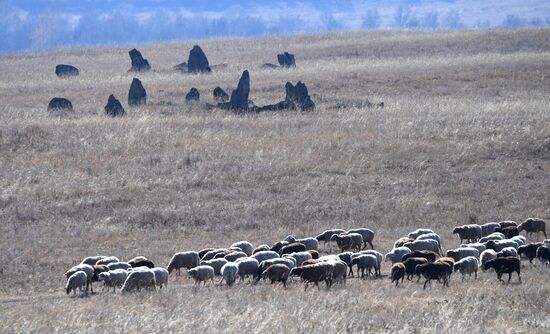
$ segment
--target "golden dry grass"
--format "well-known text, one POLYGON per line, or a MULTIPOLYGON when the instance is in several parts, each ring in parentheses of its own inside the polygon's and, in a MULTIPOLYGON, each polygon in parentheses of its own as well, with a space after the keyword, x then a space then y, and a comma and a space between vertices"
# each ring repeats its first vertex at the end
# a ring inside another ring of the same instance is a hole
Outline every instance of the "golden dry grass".
POLYGON ((68 298, 62 290, 62 273, 87 255, 113 254, 125 259, 141 254, 164 266, 174 252, 228 244, 240 240, 271 244, 288 234, 311 236, 331 227, 369 227, 376 231, 375 247, 387 253, 395 239, 418 227, 431 227, 444 238, 444 249, 458 246, 451 227, 471 221, 521 220, 529 216, 550 217, 550 187, 550 30, 504 30, 453 32, 375 32, 200 42, 212 64, 227 63, 227 67, 210 75, 185 75, 172 71, 172 66, 185 60, 193 42, 139 46, 155 71, 139 75, 148 93, 148 106, 128 109, 125 98, 132 78, 127 51, 132 47, 67 50, 0 57, 0 302, 0 331, 5 332, 199 332, 377 332, 428 333, 457 332, 540 333, 550 331, 548 269, 525 264, 522 285, 501 286, 493 273, 481 273, 479 281, 462 282, 456 274, 447 290, 436 284, 429 291, 412 282, 396 289, 386 280, 349 280, 347 287, 319 291, 294 284, 286 290, 264 284, 194 289, 186 279, 172 279, 167 291, 127 295, 105 293, 86 298, 68 298), (218 85, 230 92, 245 67, 251 71, 251 98, 260 105, 282 100, 285 81, 305 81, 317 106, 316 112, 304 114, 289 112, 242 116, 185 105, 182 98, 191 87, 198 87, 203 101, 211 102, 211 91, 218 85), (276 61, 276 53, 285 49, 297 55, 297 70, 261 71, 260 64, 276 61), (46 112, 47 103, 54 95, 70 98, 76 110, 72 115, 51 115, 46 112), (117 95, 129 113, 123 119, 109 119, 102 112, 110 93, 117 95), (64 80, 54 77, 54 66, 60 62, 79 66, 81 76, 64 80), (385 102, 385 109, 364 108, 364 101, 385 102))

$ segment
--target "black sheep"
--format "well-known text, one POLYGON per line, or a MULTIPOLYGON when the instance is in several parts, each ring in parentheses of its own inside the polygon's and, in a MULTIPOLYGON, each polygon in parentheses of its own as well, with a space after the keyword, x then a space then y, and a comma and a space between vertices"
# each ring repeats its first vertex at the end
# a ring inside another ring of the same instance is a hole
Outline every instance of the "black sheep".
POLYGON ((412 280, 415 274, 416 266, 419 265, 428 263, 428 260, 424 258, 411 257, 411 258, 406 259, 403 263, 405 267, 406 270, 407 280, 412 280))
POLYGON ((498 279, 503 282, 502 276, 505 272, 509 274, 508 284, 510 282, 513 272, 517 272, 520 284, 521 283, 520 264, 520 260, 516 257, 503 257, 487 261, 482 269, 487 270, 491 268, 495 269, 498 279))
POLYGON ((528 259, 531 264, 534 258, 536 258, 537 250, 539 247, 543 245, 543 243, 531 243, 531 244, 520 246, 518 249, 518 255, 522 256, 521 255, 525 254, 528 259))
POLYGON ((429 262, 435 262, 437 255, 436 253, 432 251, 422 250, 419 251, 417 250, 403 256, 402 260, 405 261, 409 258, 414 258, 412 257, 419 258, 424 258, 429 262))
POLYGON ((443 280, 443 286, 449 286, 449 279, 452 272, 452 267, 448 263, 442 262, 432 262, 434 263, 429 262, 429 263, 418 265, 416 267, 415 273, 420 276, 421 274, 426 280, 423 288, 425 289, 428 282, 432 280, 443 280))

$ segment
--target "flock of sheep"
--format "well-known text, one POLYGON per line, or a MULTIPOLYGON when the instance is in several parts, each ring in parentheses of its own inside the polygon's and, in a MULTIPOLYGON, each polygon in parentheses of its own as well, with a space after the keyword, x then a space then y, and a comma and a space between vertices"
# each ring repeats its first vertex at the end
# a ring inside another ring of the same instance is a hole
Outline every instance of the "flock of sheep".
POLYGON ((231 286, 237 281, 244 282, 246 278, 254 284, 266 279, 272 283, 281 282, 285 287, 290 277, 299 277, 305 284, 304 290, 312 283, 318 286, 324 282, 328 288, 337 283, 344 285, 348 276, 354 276, 353 269, 362 277, 380 277, 383 261, 392 263, 390 278, 396 286, 406 278, 410 280, 416 276, 425 278, 424 289, 433 279, 448 287, 451 273, 460 272, 463 280, 468 275, 477 278, 478 268, 485 270, 494 269, 500 282, 503 274, 509 274, 508 283, 516 272, 521 283, 520 258, 525 256, 531 263, 536 257, 543 264, 550 262, 550 240, 528 243, 526 237, 519 235, 523 230, 529 235, 542 232, 546 239, 545 222, 541 219, 529 218, 519 225, 512 221, 505 221, 481 225, 473 224, 455 227, 452 234, 458 234, 461 244, 459 248, 443 251, 441 237, 429 229, 418 229, 397 240, 392 250, 385 255, 375 250, 373 242, 375 233, 367 227, 349 230, 335 229, 327 230, 315 237, 297 239, 291 235, 271 246, 264 244, 254 247, 250 242, 242 241, 233 244, 227 248, 209 248, 198 251, 187 251, 174 254, 166 268, 157 266, 142 255, 124 263, 114 256, 98 256, 88 257, 65 273, 67 279, 66 293, 81 291, 85 296, 89 290, 93 292, 92 282, 103 282, 105 288, 120 289, 123 293, 144 288, 156 289, 166 287, 171 272, 180 277, 182 268, 186 269, 187 276, 193 279, 196 285, 209 283, 214 284, 216 275, 222 279, 218 282, 231 286), (319 242, 323 242, 325 250, 333 248, 332 242, 336 243, 340 252, 336 254, 320 255, 319 242))

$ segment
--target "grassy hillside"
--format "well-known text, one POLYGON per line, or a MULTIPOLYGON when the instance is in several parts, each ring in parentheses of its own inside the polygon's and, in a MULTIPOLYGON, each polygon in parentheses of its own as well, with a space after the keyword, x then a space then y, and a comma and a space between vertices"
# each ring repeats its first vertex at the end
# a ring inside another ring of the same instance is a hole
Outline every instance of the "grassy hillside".
POLYGON ((409 283, 395 290, 387 278, 376 280, 350 279, 345 287, 318 291, 293 284, 287 289, 271 285, 193 288, 187 278, 172 279, 166 291, 128 295, 105 293, 83 299, 64 296, 62 273, 88 255, 111 254, 127 259, 142 254, 164 267, 176 251, 228 246, 238 240, 272 244, 287 235, 313 236, 328 228, 369 227, 376 231, 375 247, 385 253, 391 249, 393 241, 418 227, 432 228, 444 238, 444 250, 458 246, 458 238, 450 233, 454 225, 531 217, 550 218, 550 110, 550 30, 504 30, 500 31, 351 33, 247 40, 200 41, 212 64, 229 64, 209 75, 186 75, 172 71, 172 66, 185 60, 194 42, 139 46, 154 71, 138 74, 148 94, 148 106, 129 109, 126 99, 132 76, 126 48, 65 50, 55 52, 19 54, 0 58, 0 297, 0 332, 100 332, 111 330, 242 332, 339 332, 352 331, 401 332, 542 332, 550 330, 546 309, 550 307, 549 269, 525 264, 522 285, 499 285, 494 273, 481 273, 478 281, 463 281, 455 274, 448 290, 437 284, 423 292, 421 284, 409 283), (183 103, 189 88, 198 87, 203 102, 212 102, 212 90, 219 85, 230 93, 244 68, 251 72, 251 99, 261 106, 283 99, 285 82, 305 81, 318 108, 312 113, 281 112, 242 116, 183 103), (297 70, 259 70, 262 63, 276 61, 276 53, 285 50, 296 54, 297 70), (123 119, 108 119, 102 110, 110 93, 118 97, 128 112, 123 119), (54 95, 71 99, 75 113, 50 115, 45 108, 54 95), (80 77, 59 80, 54 73, 55 64, 70 63, 81 69, 80 77), (365 107, 366 101, 386 103, 383 109, 365 107))

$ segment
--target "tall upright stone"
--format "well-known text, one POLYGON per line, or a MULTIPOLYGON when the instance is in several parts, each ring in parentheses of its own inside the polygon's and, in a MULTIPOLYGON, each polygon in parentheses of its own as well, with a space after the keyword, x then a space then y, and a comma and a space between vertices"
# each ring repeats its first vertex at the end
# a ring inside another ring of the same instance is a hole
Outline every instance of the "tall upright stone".
POLYGON ((188 102, 199 101, 200 99, 200 92, 194 87, 190 89, 190 91, 186 94, 185 99, 185 101, 188 102))
POLYGON ((130 70, 139 72, 143 71, 147 71, 151 69, 151 67, 147 59, 144 59, 142 55, 136 48, 133 49, 129 51, 129 55, 131 59, 132 66, 130 70))
POLYGON ((223 103, 228 101, 229 100, 229 96, 228 95, 222 88, 218 86, 213 91, 213 97, 215 102, 218 103, 223 103))
POLYGON ((240 79, 238 84, 237 89, 233 90, 231 95, 230 104, 230 109, 235 112, 248 112, 249 99, 250 83, 250 79, 248 70, 245 70, 242 75, 240 79))
POLYGON ((303 111, 312 111, 315 107, 315 103, 311 99, 308 92, 307 86, 300 81, 294 86, 289 82, 286 83, 285 88, 286 93, 285 102, 290 108, 295 109, 300 109, 303 111))
POLYGON ((134 77, 130 87, 128 95, 128 105, 131 106, 138 106, 144 104, 146 104, 147 96, 146 92, 140 80, 134 77))
POLYGON ((187 64, 187 71, 190 73, 207 73, 211 72, 211 68, 210 68, 208 60, 205 54, 201 48, 197 45, 195 45, 190 52, 187 64))
POLYGON ((288 68, 292 67, 296 67, 294 55, 287 52, 282 53, 284 54, 279 54, 277 55, 278 61, 281 67, 285 67, 288 68))
POLYGON ((111 94, 108 99, 107 104, 104 108, 106 114, 113 117, 119 116, 123 116, 125 113, 125 111, 120 102, 120 101, 115 98, 113 94, 111 94))

